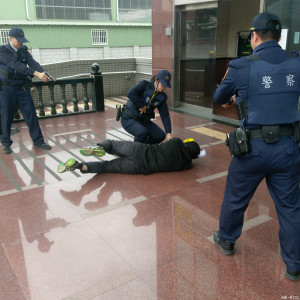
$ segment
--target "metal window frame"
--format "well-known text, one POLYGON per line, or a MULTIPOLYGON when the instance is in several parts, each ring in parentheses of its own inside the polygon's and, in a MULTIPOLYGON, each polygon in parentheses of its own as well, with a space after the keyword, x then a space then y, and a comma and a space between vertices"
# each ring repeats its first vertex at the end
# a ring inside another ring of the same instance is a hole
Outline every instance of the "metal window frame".
POLYGON ((92 45, 96 45, 94 46, 101 45, 108 45, 108 33, 107 29, 91 29, 91 35, 92 45))
POLYGON ((9 33, 10 29, 0 29, 0 32, 1 44, 4 45, 9 43, 9 33))

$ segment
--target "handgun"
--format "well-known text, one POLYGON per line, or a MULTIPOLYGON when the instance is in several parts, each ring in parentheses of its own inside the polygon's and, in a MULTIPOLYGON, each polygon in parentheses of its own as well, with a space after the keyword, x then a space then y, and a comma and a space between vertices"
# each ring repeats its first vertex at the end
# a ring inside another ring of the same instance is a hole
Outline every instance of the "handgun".
POLYGON ((56 81, 56 78, 55 78, 47 72, 44 72, 45 75, 49 78, 50 78, 50 81, 56 81))

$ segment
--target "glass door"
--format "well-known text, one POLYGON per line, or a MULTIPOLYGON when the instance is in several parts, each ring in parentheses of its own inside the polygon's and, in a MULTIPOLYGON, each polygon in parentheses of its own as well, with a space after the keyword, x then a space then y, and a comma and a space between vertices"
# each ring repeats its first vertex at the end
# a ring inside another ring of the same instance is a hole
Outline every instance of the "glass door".
POLYGON ((215 59, 216 47, 217 25, 217 3, 209 2, 207 5, 202 3, 201 6, 181 7, 176 9, 176 18, 175 22, 177 37, 174 56, 176 60, 175 67, 179 76, 178 81, 178 91, 179 101, 186 103, 209 108, 213 108, 213 102, 212 98, 215 87, 215 59))

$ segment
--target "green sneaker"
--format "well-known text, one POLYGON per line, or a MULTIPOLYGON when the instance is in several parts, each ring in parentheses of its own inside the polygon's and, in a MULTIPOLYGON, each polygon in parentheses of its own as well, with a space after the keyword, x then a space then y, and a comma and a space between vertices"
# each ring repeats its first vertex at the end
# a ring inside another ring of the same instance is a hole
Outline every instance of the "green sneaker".
POLYGON ((106 152, 105 151, 103 147, 96 145, 94 146, 86 147, 79 150, 80 154, 84 155, 85 156, 104 156, 106 152))
POLYGON ((76 167, 79 164, 78 161, 73 158, 69 158, 71 159, 68 159, 66 163, 60 163, 58 166, 57 171, 58 173, 62 173, 68 171, 74 171, 76 167))

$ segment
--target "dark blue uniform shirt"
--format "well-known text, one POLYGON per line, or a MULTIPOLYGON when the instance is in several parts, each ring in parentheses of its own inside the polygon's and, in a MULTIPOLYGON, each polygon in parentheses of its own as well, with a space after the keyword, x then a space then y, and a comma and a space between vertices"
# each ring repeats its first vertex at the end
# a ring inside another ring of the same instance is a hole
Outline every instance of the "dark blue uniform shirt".
POLYGON ((5 65, 10 68, 23 75, 28 76, 32 76, 35 71, 41 72, 45 72, 44 71, 41 65, 33 59, 32 55, 28 52, 27 53, 27 65, 23 63, 17 59, 17 55, 13 53, 13 49, 9 44, 8 47, 4 45, 0 46, 0 63, 1 65, 5 65))
MULTIPOLYGON (((220 85, 217 89, 214 94, 214 100, 221 105, 227 103, 231 96, 236 95, 236 102, 238 103, 244 99, 248 99, 248 88, 250 79, 251 61, 249 58, 244 57, 240 58, 234 59, 229 63, 229 68, 225 77, 222 81, 220 85)), ((268 41, 262 43, 254 49, 253 54, 259 55, 261 59, 266 61, 270 63, 280 63, 289 58, 287 54, 276 41, 268 41)))
POLYGON ((167 94, 163 92, 159 92, 154 95, 155 89, 153 81, 149 82, 145 80, 142 80, 135 86, 128 91, 127 95, 128 97, 135 107, 134 107, 129 103, 127 103, 127 108, 139 118, 146 118, 147 115, 151 115, 152 112, 153 114, 156 107, 159 110, 160 116, 166 132, 166 134, 171 133, 171 125, 168 107, 166 102, 167 98, 167 94), (147 110, 146 114, 140 115, 138 109, 143 107, 146 106, 147 110))

